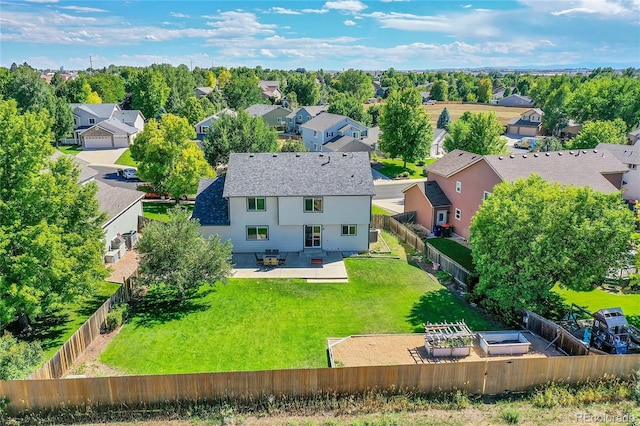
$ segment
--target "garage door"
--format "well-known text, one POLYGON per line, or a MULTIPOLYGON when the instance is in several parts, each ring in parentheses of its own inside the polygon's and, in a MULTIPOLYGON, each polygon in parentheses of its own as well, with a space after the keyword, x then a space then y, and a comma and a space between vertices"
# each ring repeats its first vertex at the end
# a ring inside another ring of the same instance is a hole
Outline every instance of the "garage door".
POLYGON ((124 137, 120 136, 122 137, 114 137, 114 140, 115 148, 124 148, 128 147, 128 139, 125 135, 124 137))
POLYGON ((97 149, 112 148, 113 146, 111 137, 107 136, 88 136, 83 138, 84 142, 84 147, 90 149, 97 149))

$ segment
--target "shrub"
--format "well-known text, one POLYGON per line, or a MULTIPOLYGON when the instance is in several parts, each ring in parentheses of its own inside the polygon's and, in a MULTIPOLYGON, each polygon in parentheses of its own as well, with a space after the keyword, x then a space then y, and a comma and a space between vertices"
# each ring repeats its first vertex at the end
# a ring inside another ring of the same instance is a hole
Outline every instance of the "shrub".
POLYGON ((423 160, 419 160, 415 163, 416 165, 421 167, 425 165, 425 161, 423 160))
POLYGON ((29 376, 45 359, 44 353, 39 342, 29 342, 19 341, 9 333, 5 333, 0 339, 0 380, 8 380, 23 379, 29 376))
POLYGON ((105 331, 110 332, 121 326, 126 320, 128 315, 129 307, 127 303, 123 303, 112 306, 108 313, 105 322, 105 331))
POLYGON ((398 177, 407 178, 411 175, 410 174, 408 171, 405 171, 401 173, 398 176, 398 177))
POLYGON ((453 276, 449 273, 445 271, 441 270, 435 270, 433 274, 438 280, 441 284, 445 284, 450 282, 453 278, 453 276))
POLYGON ((520 419, 520 413, 517 409, 513 408, 511 408, 504 410, 501 414, 501 418, 508 424, 518 424, 520 419))

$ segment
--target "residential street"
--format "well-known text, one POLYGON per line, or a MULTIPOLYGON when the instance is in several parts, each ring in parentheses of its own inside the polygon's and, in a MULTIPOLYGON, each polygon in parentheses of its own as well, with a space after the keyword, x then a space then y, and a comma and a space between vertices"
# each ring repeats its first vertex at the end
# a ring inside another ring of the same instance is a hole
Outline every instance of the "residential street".
POLYGON ((136 190, 137 185, 139 185, 141 181, 139 180, 127 180, 117 175, 117 168, 126 168, 126 166, 116 165, 111 166, 105 165, 99 166, 89 166, 98 172, 98 174, 95 179, 103 182, 112 186, 136 190))

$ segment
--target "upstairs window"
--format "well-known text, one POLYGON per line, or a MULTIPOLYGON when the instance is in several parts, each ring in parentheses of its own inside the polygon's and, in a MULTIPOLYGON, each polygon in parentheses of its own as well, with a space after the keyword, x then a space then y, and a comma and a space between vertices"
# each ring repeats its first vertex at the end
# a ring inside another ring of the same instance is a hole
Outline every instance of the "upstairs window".
POLYGON ((462 183, 460 181, 456 181, 456 191, 457 193, 461 193, 462 187, 462 183))
POLYGON ((310 198, 304 198, 304 212, 322 212, 322 207, 323 202, 322 198, 314 198, 308 197, 310 198))
POLYGON ((247 210, 250 211, 265 211, 266 209, 266 202, 264 197, 251 197, 247 198, 247 210))
POLYGON ((89 124, 95 124, 95 119, 93 118, 89 118, 89 124))
POLYGON ((247 226, 247 240, 269 240, 269 233, 268 226, 263 226, 254 225, 250 226, 247 226))
POLYGON ((483 196, 483 200, 487 200, 491 195, 491 193, 486 191, 484 191, 483 196))

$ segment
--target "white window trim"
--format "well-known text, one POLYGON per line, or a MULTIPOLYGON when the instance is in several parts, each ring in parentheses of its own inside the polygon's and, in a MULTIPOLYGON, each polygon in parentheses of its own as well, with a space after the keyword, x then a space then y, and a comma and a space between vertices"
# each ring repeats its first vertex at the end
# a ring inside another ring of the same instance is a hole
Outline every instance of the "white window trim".
POLYGON ((491 192, 485 191, 484 190, 483 196, 483 200, 487 200, 492 194, 491 192))
POLYGON ((249 241, 268 241, 269 239, 269 226, 265 225, 250 225, 246 226, 246 240, 249 241), (256 237, 255 239, 249 238, 249 230, 253 227, 256 231, 256 237), (266 237, 265 239, 257 238, 260 234, 259 230, 261 229, 266 229, 266 237))
POLYGON ((322 213, 323 211, 323 198, 321 197, 304 197, 303 200, 303 211, 306 213, 322 213), (307 200, 312 200, 312 210, 307 210, 306 206, 307 200), (320 206, 321 206, 320 210, 315 210, 315 205, 317 200, 320 200, 320 206))
POLYGON ((457 193, 461 193, 462 189, 462 185, 461 181, 456 181, 456 191, 457 193))
POLYGON ((246 208, 248 212, 263 212, 267 210, 266 207, 266 198, 264 197, 247 197, 246 200, 246 208), (259 210, 258 206, 258 199, 263 199, 264 201, 264 208, 259 210), (253 209, 250 208, 249 202, 250 198, 254 200, 255 208, 253 209))
POLYGON ((341 225, 341 235, 344 236, 356 236, 357 234, 357 225, 353 224, 345 224, 341 225), (344 227, 347 227, 347 233, 344 233, 344 227), (353 231, 353 232, 350 231, 354 230, 353 231))
POLYGON ((454 216, 456 220, 461 220, 461 210, 457 208, 455 210, 455 216, 454 216))

